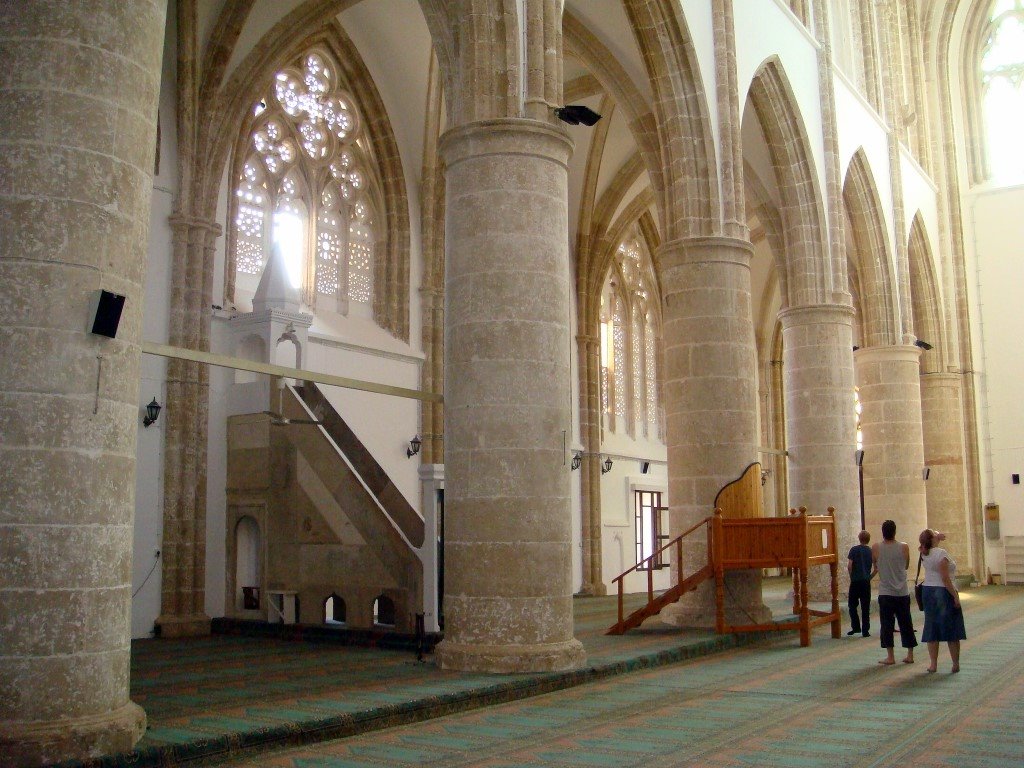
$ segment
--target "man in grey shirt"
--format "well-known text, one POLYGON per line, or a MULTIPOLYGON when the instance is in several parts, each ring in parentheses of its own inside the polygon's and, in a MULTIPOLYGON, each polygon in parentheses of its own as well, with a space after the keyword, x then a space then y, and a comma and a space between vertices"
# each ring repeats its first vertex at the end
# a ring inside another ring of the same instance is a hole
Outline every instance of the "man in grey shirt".
POLYGON ((895 664, 894 651, 894 625, 898 622, 902 646, 908 650, 903 663, 913 663, 914 648, 917 644, 910 610, 911 600, 907 583, 907 570, 909 566, 910 554, 908 543, 895 541, 896 526, 893 520, 885 520, 882 525, 883 541, 872 546, 873 574, 879 574, 878 597, 881 647, 887 651, 887 658, 878 662, 887 666, 895 664))

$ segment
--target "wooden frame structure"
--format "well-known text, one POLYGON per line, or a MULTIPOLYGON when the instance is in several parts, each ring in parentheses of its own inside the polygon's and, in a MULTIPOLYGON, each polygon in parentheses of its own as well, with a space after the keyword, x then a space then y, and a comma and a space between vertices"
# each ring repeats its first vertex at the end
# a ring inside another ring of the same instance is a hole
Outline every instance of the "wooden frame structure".
POLYGON ((618 620, 606 634, 620 634, 637 626, 710 578, 715 579, 716 631, 721 634, 758 631, 799 630, 801 646, 810 645, 810 628, 827 623, 831 624, 833 639, 841 636, 841 619, 838 600, 838 570, 839 560, 834 511, 830 506, 827 515, 808 516, 805 508, 790 511, 789 517, 763 517, 760 488, 760 464, 755 462, 748 466, 737 480, 725 485, 716 497, 714 515, 700 521, 613 580, 618 586, 618 620), (731 625, 725 622, 725 572, 776 567, 793 569, 795 621, 731 625), (808 580, 811 567, 828 565, 831 579, 831 608, 828 612, 809 608, 808 580), (624 580, 629 574, 643 568, 647 570, 647 603, 628 616, 624 616, 624 580), (703 530, 706 540, 708 561, 689 576, 685 576, 682 540, 703 530), (664 551, 674 555, 675 584, 656 596, 653 585, 653 564, 664 551))
POLYGON ((801 646, 810 645, 810 628, 827 623, 831 624, 833 638, 841 637, 841 617, 838 599, 838 554, 834 510, 830 507, 826 516, 808 516, 805 507, 785 518, 749 518, 729 519, 717 508, 711 522, 711 563, 716 585, 716 633, 786 630, 799 630, 801 646), (759 624, 731 625, 725 623, 724 595, 726 571, 771 567, 793 568, 794 585, 793 613, 799 618, 794 622, 775 622, 759 624), (831 611, 820 611, 809 608, 808 579, 811 567, 829 566, 831 581, 831 611))

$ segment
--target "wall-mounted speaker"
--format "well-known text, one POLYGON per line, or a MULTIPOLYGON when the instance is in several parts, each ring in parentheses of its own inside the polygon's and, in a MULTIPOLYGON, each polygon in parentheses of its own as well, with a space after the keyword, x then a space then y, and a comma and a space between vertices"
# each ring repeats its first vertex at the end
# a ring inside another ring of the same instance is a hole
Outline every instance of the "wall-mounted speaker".
POLYGON ((641 461, 641 474, 648 474, 650 469, 650 462, 646 461, 641 461))
POLYGON ((102 289, 99 293, 91 329, 91 333, 115 339, 125 301, 125 296, 116 294, 102 289))

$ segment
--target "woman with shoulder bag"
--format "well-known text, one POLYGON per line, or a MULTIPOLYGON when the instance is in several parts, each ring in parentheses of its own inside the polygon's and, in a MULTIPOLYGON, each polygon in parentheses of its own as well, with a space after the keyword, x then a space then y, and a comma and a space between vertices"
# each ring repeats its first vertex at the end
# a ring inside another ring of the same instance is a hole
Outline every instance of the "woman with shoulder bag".
POLYGON ((925 571, 922 591, 925 617, 925 622, 922 641, 927 643, 930 661, 927 673, 936 673, 939 643, 946 641, 952 662, 952 673, 959 672, 960 641, 966 639, 965 625, 958 592, 955 583, 956 564, 945 549, 935 546, 946 537, 937 531, 926 529, 919 536, 921 558, 925 571))

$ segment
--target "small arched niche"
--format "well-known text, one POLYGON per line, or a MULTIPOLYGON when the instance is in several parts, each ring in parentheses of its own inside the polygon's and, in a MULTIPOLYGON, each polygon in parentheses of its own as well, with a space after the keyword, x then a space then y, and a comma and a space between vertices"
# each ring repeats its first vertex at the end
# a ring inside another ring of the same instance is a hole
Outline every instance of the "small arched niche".
POLYGON ((337 593, 333 593, 324 600, 324 623, 330 625, 342 625, 346 624, 346 605, 344 600, 337 593))
POLYGON ((396 620, 395 605, 393 600, 385 595, 381 594, 374 600, 373 607, 373 620, 374 626, 385 627, 391 628, 395 626, 396 620))
POLYGON ((259 566, 261 546, 259 525, 252 516, 243 516, 237 523, 235 532, 236 574, 236 610, 258 610, 260 606, 260 570, 259 566))

